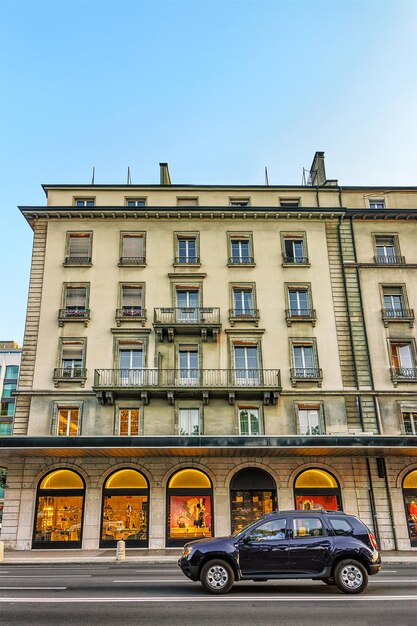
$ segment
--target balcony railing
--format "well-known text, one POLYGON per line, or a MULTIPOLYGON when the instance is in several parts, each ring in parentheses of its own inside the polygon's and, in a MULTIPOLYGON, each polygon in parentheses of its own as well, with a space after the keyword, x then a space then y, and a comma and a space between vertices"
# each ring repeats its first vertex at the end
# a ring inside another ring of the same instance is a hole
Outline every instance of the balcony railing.
POLYGON ((142 257, 120 257, 119 262, 120 265, 145 265, 145 257, 141 256, 142 257))
POLYGON ((65 258, 65 265, 90 265, 91 263, 91 257, 80 257, 68 256, 66 257, 65 258))
POLYGON ((251 309, 236 308, 232 309, 229 309, 229 318, 232 325, 237 321, 249 321, 258 322, 260 317, 259 309, 251 309))
POLYGON ((316 319, 316 310, 309 308, 303 308, 297 309, 293 308, 291 309, 286 309, 285 312, 286 317, 287 325, 290 326, 292 322, 303 321, 312 322, 314 327, 316 319))
POLYGON ((391 378, 395 386, 399 382, 417 382, 417 368, 405 368, 401 367, 397 368, 392 366, 391 371, 391 378))
POLYGON ((117 309, 115 318, 118 327, 122 321, 140 322, 144 327, 147 317, 147 310, 139 306, 124 306, 124 307, 117 309))
POLYGON ((290 374, 291 382, 294 387, 297 382, 316 382, 320 387, 323 377, 321 368, 317 368, 290 368, 290 374))
POLYGON ((228 262, 231 265, 246 265, 250 264, 250 265, 254 264, 254 257, 252 256, 243 256, 237 257, 239 256, 231 256, 233 257, 229 257, 228 262))
POLYGON ((405 264, 405 257, 403 256, 394 256, 376 255, 375 257, 374 255, 374 260, 375 264, 384 265, 400 265, 405 264))
POLYGON ((174 325, 178 324, 182 324, 186 325, 190 324, 194 324, 198 325, 203 324, 220 324, 220 309, 217 307, 165 307, 163 308, 154 308, 154 322, 158 324, 174 325))
POLYGON ((193 265, 200 264, 200 257, 196 256, 179 256, 174 259, 175 264, 185 264, 185 265, 189 264, 193 265))
POLYGON ((284 264, 305 265, 309 264, 309 258, 304 256, 296 256, 298 257, 293 256, 283 255, 283 262, 284 264))
POLYGON ((383 308, 381 311, 381 316, 385 326, 387 327, 389 322, 408 322, 412 328, 415 318, 413 309, 399 308, 397 309, 393 308, 389 309, 383 308))
POLYGON ((175 389, 188 388, 186 387, 211 389, 220 388, 260 388, 281 389, 280 370, 274 369, 265 370, 257 369, 160 369, 144 368, 142 369, 107 369, 95 370, 94 385, 95 389, 105 389, 147 387, 175 389))
POLYGON ((67 321, 79 321, 83 322, 87 326, 90 319, 90 310, 82 306, 70 306, 59 310, 58 319, 60 327, 64 325, 62 324, 67 321))
POLYGON ((55 368, 53 375, 55 386, 60 382, 79 382, 83 387, 87 376, 87 368, 75 367, 73 368, 55 368))

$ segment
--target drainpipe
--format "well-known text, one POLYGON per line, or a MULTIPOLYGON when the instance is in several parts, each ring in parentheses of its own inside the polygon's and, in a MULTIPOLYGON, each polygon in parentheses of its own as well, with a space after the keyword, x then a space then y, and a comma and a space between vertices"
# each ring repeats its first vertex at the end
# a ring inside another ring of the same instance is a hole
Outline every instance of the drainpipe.
POLYGON ((387 474, 386 461, 382 456, 381 460, 381 464, 383 468, 385 484, 385 486, 389 508, 390 517, 393 536, 394 545, 394 549, 398 551, 398 541, 395 522, 393 506, 389 485, 387 474))
POLYGON ((368 477, 369 487, 368 492, 371 510, 372 520, 376 538, 379 546, 380 544, 380 537, 377 519, 377 516, 375 502, 375 497, 373 487, 372 477, 369 459, 368 457, 365 458, 366 464, 368 477))

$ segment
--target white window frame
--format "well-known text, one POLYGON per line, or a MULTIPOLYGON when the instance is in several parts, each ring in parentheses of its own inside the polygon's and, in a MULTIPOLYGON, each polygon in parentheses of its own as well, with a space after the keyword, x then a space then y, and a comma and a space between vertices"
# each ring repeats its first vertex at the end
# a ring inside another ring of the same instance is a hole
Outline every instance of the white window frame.
POLYGON ((263 418, 262 413, 260 407, 251 406, 239 405, 237 410, 238 414, 238 420, 239 436, 254 436, 263 435, 264 430, 263 427, 263 418), (248 433, 242 433, 241 414, 243 411, 247 411, 248 415, 247 417, 248 421, 248 433), (254 433, 252 431, 252 427, 250 411, 256 412, 258 419, 258 431, 260 432, 254 433))
POLYGON ((178 432, 180 436, 201 436, 201 411, 200 407, 178 407, 178 432), (191 414, 195 412, 197 413, 197 426, 198 432, 194 433, 190 431, 192 431, 193 415, 191 414), (183 416, 188 423, 187 432, 182 432, 182 422, 183 416))
POLYGON ((297 421, 297 431, 299 435, 306 436, 319 436, 324 434, 324 423, 322 405, 320 404, 314 404, 310 405, 301 403, 296 405, 297 421), (314 434, 311 432, 312 428, 310 414, 314 412, 317 413, 317 425, 319 432, 314 434), (306 419, 308 427, 308 432, 303 432, 301 426, 301 412, 307 413, 306 419))

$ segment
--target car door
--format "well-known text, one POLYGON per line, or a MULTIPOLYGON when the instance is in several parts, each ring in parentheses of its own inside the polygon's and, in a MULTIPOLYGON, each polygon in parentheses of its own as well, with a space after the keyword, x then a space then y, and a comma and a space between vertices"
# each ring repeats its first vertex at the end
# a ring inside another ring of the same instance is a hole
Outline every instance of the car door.
POLYGON ((312 574, 321 572, 326 566, 332 546, 332 539, 327 532, 323 522, 319 517, 309 516, 305 516, 301 515, 289 519, 290 520, 288 557, 290 573, 307 574, 312 574))
POLYGON ((251 529, 249 533, 239 541, 238 546, 240 567, 243 575, 246 576, 255 574, 269 576, 269 575, 285 573, 288 568, 288 549, 287 522, 286 518, 281 517, 276 519, 262 522, 256 527, 251 529))

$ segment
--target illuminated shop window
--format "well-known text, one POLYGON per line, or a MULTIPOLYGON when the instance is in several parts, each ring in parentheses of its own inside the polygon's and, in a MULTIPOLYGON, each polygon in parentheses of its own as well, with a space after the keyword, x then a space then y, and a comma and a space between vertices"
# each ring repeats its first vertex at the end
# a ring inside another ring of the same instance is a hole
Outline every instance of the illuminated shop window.
POLYGON ((106 481, 103 492, 102 517, 100 547, 115 547, 118 540, 126 541, 126 547, 146 547, 148 543, 148 524, 149 488, 146 478, 139 472, 132 469, 125 469, 114 472, 106 481))
POLYGON ((403 482, 403 493, 406 518, 411 547, 417 547, 417 469, 407 474, 403 482))
POLYGON ((83 512, 85 487, 82 479, 76 472, 65 469, 60 469, 46 475, 39 484, 37 495, 34 533, 32 547, 37 548, 81 548, 83 512))
POLYGON ((244 527, 250 523, 254 522, 265 514, 270 513, 277 510, 277 495, 275 482, 271 476, 263 470, 256 468, 246 468, 236 473, 231 481, 230 490, 231 516, 231 527, 232 533, 238 532, 244 527))
POLYGON ((313 510, 323 508, 327 510, 342 510, 340 488, 334 476, 326 471, 318 468, 314 469, 306 470, 298 475, 294 485, 295 507, 298 510, 313 510))
POLYGON ((174 474, 168 483, 167 498, 167 545, 172 546, 181 545, 190 540, 213 536, 213 521, 212 488, 211 481, 203 472, 193 469, 183 469, 174 474))

